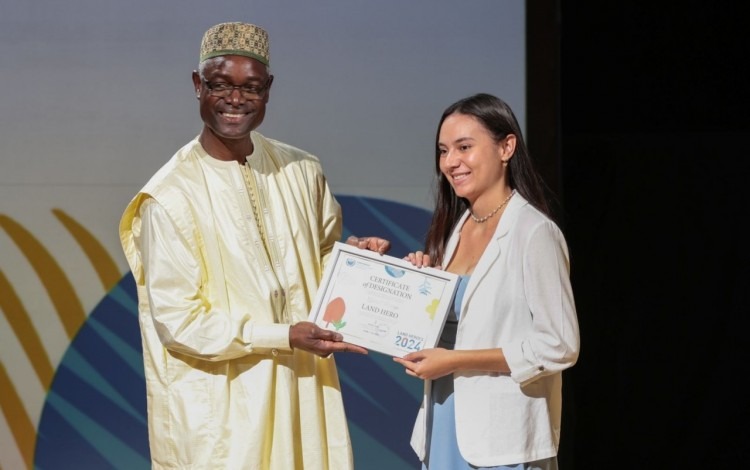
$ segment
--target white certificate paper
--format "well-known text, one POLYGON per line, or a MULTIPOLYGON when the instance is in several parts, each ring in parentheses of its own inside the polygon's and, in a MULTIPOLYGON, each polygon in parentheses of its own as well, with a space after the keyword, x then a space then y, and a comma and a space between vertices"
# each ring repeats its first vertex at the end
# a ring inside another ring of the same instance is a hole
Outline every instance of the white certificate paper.
POLYGON ((429 267, 418 268, 405 260, 337 242, 326 267, 323 279, 308 319, 324 329, 337 331, 343 335, 345 341, 378 352, 392 356, 401 357, 411 352, 434 347, 438 341, 455 293, 458 278, 456 274, 429 267))

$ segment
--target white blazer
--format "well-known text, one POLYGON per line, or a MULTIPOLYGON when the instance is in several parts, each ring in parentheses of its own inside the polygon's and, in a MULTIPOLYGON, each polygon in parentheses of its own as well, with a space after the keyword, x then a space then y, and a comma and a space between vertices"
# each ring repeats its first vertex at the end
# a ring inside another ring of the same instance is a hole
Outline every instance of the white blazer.
MULTIPOLYGON (((517 193, 509 202, 489 243, 472 274, 463 297, 455 346, 456 350, 502 348, 512 374, 465 371, 454 373, 454 394, 457 438, 460 451, 465 460, 476 466, 494 466, 533 461, 556 456, 560 437, 562 371, 574 365, 579 355, 579 330, 569 273, 569 259, 567 245, 559 227, 517 193)), ((410 443, 422 461, 426 455, 427 417, 431 383, 428 379, 425 383, 424 397, 410 443)), ((468 216, 468 210, 461 218, 448 242, 443 267, 447 266, 458 244, 461 228, 468 216)))

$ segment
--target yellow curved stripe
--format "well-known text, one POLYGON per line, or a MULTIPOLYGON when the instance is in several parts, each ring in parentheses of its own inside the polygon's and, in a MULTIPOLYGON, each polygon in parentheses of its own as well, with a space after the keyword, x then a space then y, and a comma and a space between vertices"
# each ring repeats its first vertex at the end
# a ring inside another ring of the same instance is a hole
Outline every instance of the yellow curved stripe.
POLYGON ((73 338, 80 327, 86 320, 86 316, 80 300, 75 294, 72 284, 69 280, 56 261, 36 238, 22 226, 7 216, 0 214, 0 225, 8 234, 31 264, 45 288, 65 329, 69 339, 73 338))
POLYGON ((0 270, 0 308, 3 312, 22 347, 30 361, 39 379, 45 390, 50 386, 54 373, 54 369, 47 356, 41 340, 29 317, 28 313, 4 273, 0 270))
POLYGON ((97 273, 104 287, 106 293, 110 291, 119 281, 122 276, 114 260, 99 241, 86 229, 63 211, 59 209, 53 209, 52 212, 58 218, 82 249, 97 273))
POLYGON ((0 363, 0 394, 0 407, 6 420, 9 424, 10 430, 13 436, 17 446, 28 469, 33 468, 33 457, 36 438, 36 431, 29 417, 25 412, 22 402, 1 361, 0 363))

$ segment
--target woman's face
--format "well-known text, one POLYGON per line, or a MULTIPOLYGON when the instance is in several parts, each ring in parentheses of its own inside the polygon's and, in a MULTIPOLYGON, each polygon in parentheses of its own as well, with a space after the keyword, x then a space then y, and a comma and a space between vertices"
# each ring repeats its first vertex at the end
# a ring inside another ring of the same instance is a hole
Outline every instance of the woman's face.
POLYGON ((509 159, 513 152, 515 144, 515 136, 511 135, 497 143, 491 134, 479 120, 473 116, 462 114, 452 114, 443 121, 439 134, 438 142, 440 170, 452 186, 457 196, 464 198, 473 203, 484 194, 497 193, 503 189, 505 170, 503 161, 509 159))

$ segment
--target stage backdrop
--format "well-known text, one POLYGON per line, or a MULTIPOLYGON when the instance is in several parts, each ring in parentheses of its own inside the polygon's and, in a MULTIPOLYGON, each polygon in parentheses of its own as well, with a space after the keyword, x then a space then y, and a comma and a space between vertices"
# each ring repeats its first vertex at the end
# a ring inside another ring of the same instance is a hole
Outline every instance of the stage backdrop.
MULTIPOLYGON (((524 1, 458 0, 195 1, 167 2, 92 0, 51 1, 4 0, 0 22, 0 302, 0 469, 145 469, 149 467, 143 374, 134 285, 117 238, 117 222, 128 200, 177 149, 200 132, 201 124, 189 74, 196 66, 201 34, 214 23, 239 20, 259 23, 269 31, 272 73, 276 76, 263 133, 318 155, 345 213, 345 234, 378 234, 393 240, 395 257, 420 247, 431 213, 435 129, 442 110, 453 101, 476 92, 489 92, 505 98, 525 122, 524 1)), ((408 441, 420 398, 421 382, 406 376, 389 358, 374 353, 367 357, 337 356, 358 469, 418 468, 408 441)))

